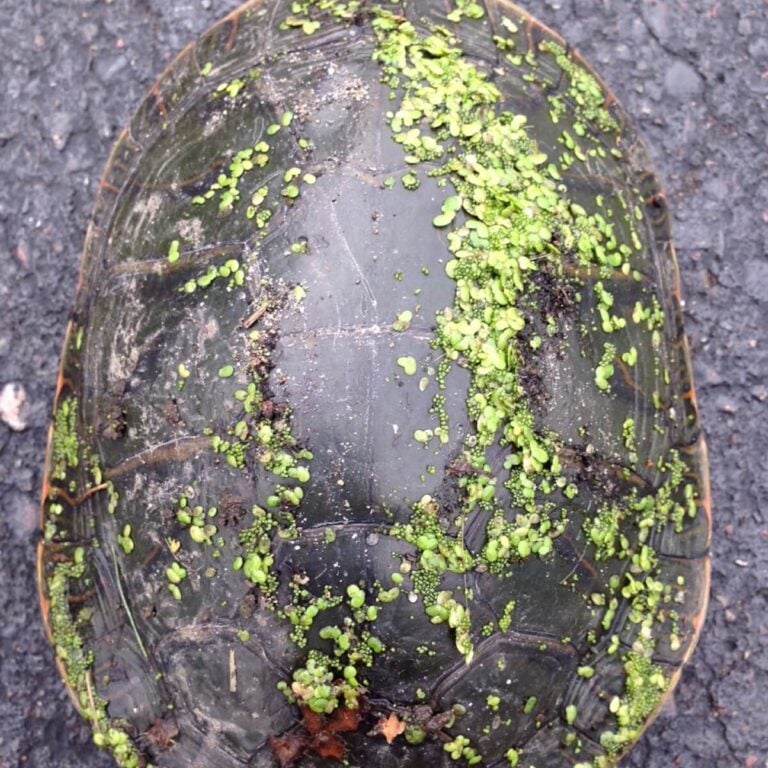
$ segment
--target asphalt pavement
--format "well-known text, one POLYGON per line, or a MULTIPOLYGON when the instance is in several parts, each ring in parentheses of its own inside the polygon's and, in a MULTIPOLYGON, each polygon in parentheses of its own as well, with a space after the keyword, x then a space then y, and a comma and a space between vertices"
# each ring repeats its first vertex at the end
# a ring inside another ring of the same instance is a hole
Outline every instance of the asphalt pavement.
MULTIPOLYGON (((625 762, 626 768, 762 768, 768 767, 768 332, 768 4, 766 0, 530 0, 522 6, 565 36, 600 72, 637 123, 664 181, 672 211, 701 413, 710 446, 714 520, 712 603, 702 640, 679 685, 675 698, 625 762)), ((75 288, 79 256, 98 179, 113 141, 156 77, 184 45, 239 3, 231 0, 0 0, 0 392, 7 383, 0 405, 0 768, 109 768, 113 762, 97 750, 61 686, 38 613, 34 557, 43 453, 64 328, 75 288)))

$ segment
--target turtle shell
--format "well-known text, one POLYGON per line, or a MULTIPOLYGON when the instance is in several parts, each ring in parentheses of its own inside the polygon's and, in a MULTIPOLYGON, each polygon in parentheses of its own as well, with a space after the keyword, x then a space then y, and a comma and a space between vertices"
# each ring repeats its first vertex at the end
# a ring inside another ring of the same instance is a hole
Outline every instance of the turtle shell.
POLYGON ((643 145, 600 80, 561 39, 507 2, 356 2, 266 0, 246 4, 184 50, 151 91, 114 148, 97 195, 74 312, 67 332, 47 457, 39 564, 42 609, 62 674, 98 743, 124 767, 354 766, 383 768, 458 765, 604 768, 615 764, 651 720, 694 647, 707 601, 710 527, 705 450, 696 413, 666 202, 643 145))

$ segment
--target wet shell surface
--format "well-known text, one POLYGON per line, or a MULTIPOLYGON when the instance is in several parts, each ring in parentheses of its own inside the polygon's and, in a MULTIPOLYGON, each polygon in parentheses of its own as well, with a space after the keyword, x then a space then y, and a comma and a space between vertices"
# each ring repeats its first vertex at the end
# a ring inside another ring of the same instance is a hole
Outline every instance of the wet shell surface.
POLYGON ((74 311, 67 331, 46 466, 39 565, 42 609, 64 680, 100 744, 125 768, 318 768, 342 764, 360 768, 613 766, 638 738, 676 681, 699 633, 708 591, 710 523, 706 456, 696 412, 665 199, 643 146, 605 86, 562 40, 508 2, 264 0, 246 4, 187 48, 158 81, 115 146, 97 195, 74 311))

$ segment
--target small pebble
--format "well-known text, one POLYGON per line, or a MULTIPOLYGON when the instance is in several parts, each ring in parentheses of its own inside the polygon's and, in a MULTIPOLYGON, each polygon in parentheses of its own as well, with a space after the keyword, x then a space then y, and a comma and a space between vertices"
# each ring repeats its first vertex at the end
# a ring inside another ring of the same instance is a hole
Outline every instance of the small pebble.
POLYGON ((9 383, 4 386, 0 395, 0 419, 10 427, 13 431, 22 431, 26 429, 27 425, 21 415, 21 411, 26 401, 26 393, 22 385, 18 383, 9 383))

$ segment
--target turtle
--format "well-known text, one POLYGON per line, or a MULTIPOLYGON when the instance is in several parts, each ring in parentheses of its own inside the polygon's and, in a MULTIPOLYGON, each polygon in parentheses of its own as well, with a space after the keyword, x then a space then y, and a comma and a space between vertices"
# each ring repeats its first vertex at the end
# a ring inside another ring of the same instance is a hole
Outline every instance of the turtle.
POLYGON ((603 81, 564 40, 507 0, 253 0, 224 19, 182 52, 155 84, 115 145, 97 193, 58 379, 45 466, 38 564, 42 613, 61 674, 93 737, 124 768, 460 767, 609 768, 627 754, 673 688, 696 643, 707 604, 711 520, 706 451, 696 407, 667 202, 645 146, 603 81))

